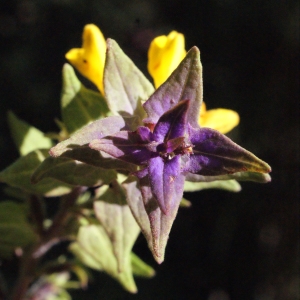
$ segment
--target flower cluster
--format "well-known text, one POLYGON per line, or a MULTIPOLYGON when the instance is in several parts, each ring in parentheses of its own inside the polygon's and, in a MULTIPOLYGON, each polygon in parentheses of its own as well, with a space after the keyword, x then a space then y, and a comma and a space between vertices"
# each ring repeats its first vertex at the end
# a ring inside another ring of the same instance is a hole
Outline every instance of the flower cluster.
POLYGON ((156 260, 162 263, 165 248, 170 230, 180 204, 185 187, 185 181, 202 182, 233 179, 248 179, 250 174, 261 173, 260 181, 269 181, 268 173, 271 169, 267 164, 223 135, 239 123, 239 117, 236 112, 224 109, 206 110, 202 100, 202 67, 200 61, 198 48, 194 47, 186 54, 183 35, 173 31, 167 36, 159 36, 151 42, 148 54, 148 70, 154 81, 156 91, 141 73, 136 69, 114 41, 108 40, 106 45, 101 31, 94 25, 86 25, 83 34, 83 48, 70 50, 65 56, 80 72, 94 83, 105 98, 112 113, 116 115, 93 123, 84 128, 69 139, 52 148, 51 155, 55 157, 71 152, 73 157, 86 163, 86 158, 74 156, 75 150, 70 148, 70 144, 85 145, 103 155, 108 155, 109 159, 116 158, 115 164, 111 168, 128 170, 132 182, 123 182, 127 202, 135 219, 146 237, 150 248, 156 260), (84 134, 88 135, 82 140, 84 134), (120 117, 124 122, 120 123, 120 117))

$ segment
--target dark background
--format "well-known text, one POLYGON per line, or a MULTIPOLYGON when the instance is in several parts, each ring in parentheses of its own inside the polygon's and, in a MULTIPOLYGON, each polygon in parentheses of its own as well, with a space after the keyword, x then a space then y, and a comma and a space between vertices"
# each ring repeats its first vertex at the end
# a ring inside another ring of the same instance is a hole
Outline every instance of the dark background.
POLYGON ((150 42, 155 36, 168 33, 174 29, 185 34, 187 49, 196 44, 200 49, 204 73, 204 99, 208 108, 224 107, 233 109, 239 112, 241 119, 240 125, 229 135, 238 143, 272 165, 272 182, 268 184, 242 183, 243 189, 240 193, 235 194, 224 191, 210 190, 185 195, 193 204, 190 209, 181 209, 172 229, 164 263, 160 266, 155 264, 141 235, 133 249, 158 271, 156 277, 150 280, 136 279, 139 290, 137 295, 128 294, 106 275, 94 273, 94 281, 87 291, 76 291, 73 295, 74 299, 163 299, 256 300, 295 300, 299 298, 299 117, 299 1, 211 0, 169 0, 165 1, 153 0, 30 0, 10 1, 0 0, 0 169, 6 167, 19 156, 9 136, 6 120, 6 113, 10 108, 20 117, 45 132, 58 131, 53 119, 60 115, 59 103, 61 84, 61 69, 64 62, 64 55, 71 47, 80 47, 83 26, 88 23, 98 24, 105 36, 116 39, 123 49, 146 74, 147 50, 150 42))

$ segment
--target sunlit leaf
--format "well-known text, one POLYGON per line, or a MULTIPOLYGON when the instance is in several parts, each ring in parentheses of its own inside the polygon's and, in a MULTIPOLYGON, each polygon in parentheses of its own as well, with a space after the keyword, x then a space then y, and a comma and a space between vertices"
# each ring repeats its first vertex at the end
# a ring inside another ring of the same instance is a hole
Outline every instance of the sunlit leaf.
POLYGON ((18 118, 13 112, 9 111, 8 114, 8 121, 12 137, 21 155, 23 156, 34 150, 39 149, 50 148, 53 144, 50 138, 46 137, 43 132, 34 127, 30 125, 26 122, 18 118))
POLYGON ((124 259, 124 268, 123 272, 119 272, 117 260, 114 254, 111 242, 104 228, 99 225, 88 225, 80 227, 77 238, 77 242, 75 242, 70 245, 70 249, 80 260, 84 264, 89 267, 97 270, 104 271, 117 280, 127 290, 132 293, 136 293, 137 289, 132 274, 131 259, 130 252, 124 259))
POLYGON ((114 40, 108 38, 107 43, 107 50, 105 67, 104 72, 104 88, 105 94, 109 108, 115 114, 119 114, 127 118, 133 117, 136 119, 132 120, 128 119, 127 123, 133 130, 137 125, 141 125, 141 121, 145 116, 145 112, 141 105, 142 102, 148 99, 150 95, 154 92, 154 88, 152 85, 142 73, 122 50, 114 40))
POLYGON ((69 64, 65 64, 63 68, 63 85, 61 98, 61 102, 62 118, 65 125, 69 133, 72 133, 93 121, 101 118, 107 115, 108 111, 108 108, 104 98, 99 92, 95 92, 91 90, 84 87, 78 79, 75 74, 73 67, 69 64))
POLYGON ((31 152, 25 156, 21 157, 1 172, 0 173, 0 182, 3 182, 17 188, 23 189, 27 192, 35 194, 42 195, 49 197, 60 196, 69 193, 71 189, 70 185, 63 183, 54 179, 48 178, 36 184, 32 184, 31 180, 31 176, 35 170, 44 160, 48 155, 48 150, 37 150, 32 152, 31 152))
POLYGON ((133 216, 126 201, 126 196, 123 189, 115 179, 109 186, 104 186, 98 189, 96 193, 96 198, 94 202, 94 208, 95 214, 98 219, 105 230, 112 243, 113 251, 118 263, 118 268, 121 273, 124 270, 125 266, 124 258, 128 256, 139 233, 140 229, 133 216))
POLYGON ((242 189, 241 188, 240 184, 235 180, 226 180, 222 181, 218 180, 217 181, 205 182, 193 182, 185 181, 184 187, 184 191, 187 192, 192 192, 201 190, 206 189, 221 189, 233 192, 238 192, 242 189))

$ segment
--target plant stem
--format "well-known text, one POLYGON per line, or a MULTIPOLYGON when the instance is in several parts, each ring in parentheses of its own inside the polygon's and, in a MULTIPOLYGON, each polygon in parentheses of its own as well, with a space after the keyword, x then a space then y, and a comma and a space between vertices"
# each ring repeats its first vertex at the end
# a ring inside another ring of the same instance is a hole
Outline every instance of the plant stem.
POLYGON ((54 219, 52 224, 48 230, 41 237, 40 241, 35 245, 25 251, 21 261, 19 276, 13 291, 11 299, 14 300, 23 300, 25 297, 28 288, 35 278, 36 268, 38 264, 40 258, 50 249, 52 244, 50 241, 61 237, 62 232, 64 228, 64 224, 67 218, 70 209, 76 202, 77 198, 80 194, 85 188, 83 187, 76 187, 67 195, 62 197, 61 201, 61 205, 54 219))

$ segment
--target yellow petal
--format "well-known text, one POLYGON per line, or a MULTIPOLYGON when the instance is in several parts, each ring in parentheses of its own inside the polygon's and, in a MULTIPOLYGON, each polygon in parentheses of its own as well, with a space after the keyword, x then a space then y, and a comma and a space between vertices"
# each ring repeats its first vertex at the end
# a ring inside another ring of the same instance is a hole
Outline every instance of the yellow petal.
POLYGON ((200 114, 199 122, 202 128, 203 127, 208 127, 217 130, 222 133, 224 134, 228 132, 233 129, 233 128, 239 124, 239 117, 238 113, 232 110, 219 108, 217 109, 208 110, 202 114, 200 114))
POLYGON ((94 83, 98 88, 102 94, 104 94, 103 85, 103 74, 105 61, 106 47, 106 43, 103 34, 97 26, 93 24, 89 24, 84 27, 82 40, 83 41, 82 48, 74 48, 67 52, 65 56, 68 61, 84 76, 94 83))
POLYGON ((148 70, 154 81, 155 88, 158 88, 171 74, 176 68, 186 55, 184 35, 179 33, 173 30, 168 36, 164 36, 166 35, 156 37, 151 43, 148 52, 148 70))

